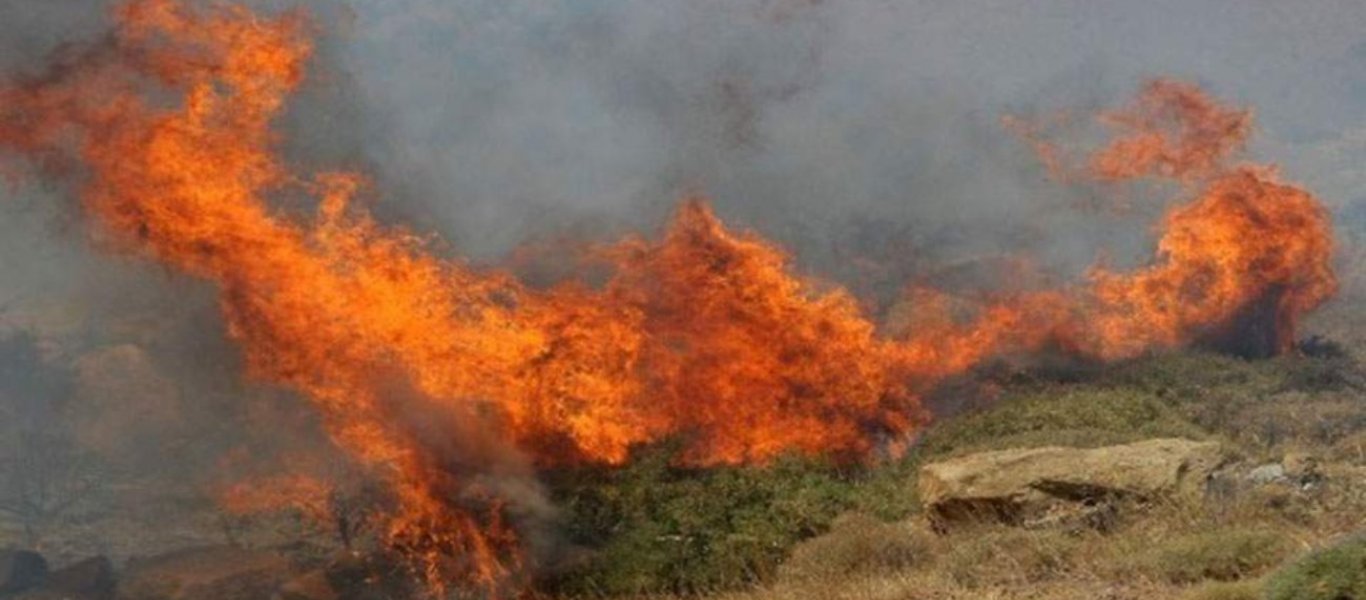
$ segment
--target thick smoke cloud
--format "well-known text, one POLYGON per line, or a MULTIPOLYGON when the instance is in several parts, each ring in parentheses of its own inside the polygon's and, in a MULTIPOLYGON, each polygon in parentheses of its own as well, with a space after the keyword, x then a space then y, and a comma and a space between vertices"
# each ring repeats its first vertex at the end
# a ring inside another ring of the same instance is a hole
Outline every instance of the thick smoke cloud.
POLYGON ((1219 95, 1255 106, 1268 135, 1260 148, 1339 205, 1357 198, 1340 156, 1331 175, 1318 166, 1323 154, 1361 152, 1345 129, 1365 116, 1357 62, 1366 12, 1348 3, 1314 2, 1288 7, 1276 2, 1045 2, 1023 7, 1011 2, 741 1, 697 0, 666 4, 536 0, 355 2, 355 38, 346 55, 372 109, 388 121, 391 138, 371 153, 404 194, 394 202, 405 217, 452 236, 461 249, 487 257, 500 255, 529 237, 657 223, 683 189, 714 195, 723 215, 782 240, 797 252, 806 268, 831 278, 854 280, 849 258, 873 258, 902 277, 967 258, 1024 252, 1065 274, 1077 274, 1105 247, 1117 260, 1145 254, 1149 209, 1130 219, 1098 218, 1072 211, 1085 192, 1046 185, 1027 150, 997 125, 1000 114, 1098 106, 1129 94, 1141 79, 1160 74, 1197 80, 1219 95))

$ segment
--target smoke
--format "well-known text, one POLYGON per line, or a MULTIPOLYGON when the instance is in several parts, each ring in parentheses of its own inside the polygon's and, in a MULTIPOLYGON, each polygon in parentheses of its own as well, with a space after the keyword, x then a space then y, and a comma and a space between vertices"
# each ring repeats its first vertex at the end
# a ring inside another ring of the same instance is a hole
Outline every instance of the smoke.
MULTIPOLYGON (((1137 75, 1160 71, 1215 81, 1214 90, 1257 101, 1248 81, 1256 69, 1191 61, 1178 51, 1199 48, 1202 56, 1246 49, 1227 33, 1269 22, 1275 15, 1218 20, 1219 11, 1187 13, 1210 27, 1165 29, 1139 20, 1140 36, 1113 36, 1136 8, 1060 2, 1025 13, 1005 2, 945 5, 931 2, 720 0, 650 3, 532 0, 446 2, 356 0, 351 7, 312 5, 322 39, 307 83, 291 104, 281 126, 287 159, 302 171, 350 167, 375 175, 380 217, 443 236, 457 253, 496 263, 528 240, 611 239, 620 231, 654 228, 686 190, 706 191, 726 219, 775 238, 797 255, 799 269, 852 285, 863 296, 885 304, 908 282, 929 281, 959 291, 1030 285, 1000 273, 1040 271, 1039 278, 1069 281, 1105 250, 1118 268, 1148 253, 1151 243, 1142 222, 1161 210, 1165 195, 1143 196, 1128 215, 1080 210, 1096 191, 1048 183, 1026 146, 998 125, 1002 113, 1040 114, 1064 104, 1083 112, 1131 91, 1137 75)), ((27 181, 14 188, 15 201, 3 204, 6 252, 0 271, 14 323, 65 342, 49 361, 75 361, 89 395, 150 401, 161 427, 193 431, 249 394, 287 405, 289 401, 235 382, 242 361, 229 345, 207 286, 123 259, 95 257, 71 242, 89 232, 71 221, 61 185, 27 181), (105 393, 103 384, 131 373, 147 386, 105 393), (206 406, 201 417, 171 418, 185 408, 206 406)), ((477 477, 452 489, 514 499, 531 522, 549 517, 525 459, 502 444, 482 439, 465 414, 430 420, 435 403, 402 384, 378 391, 382 407, 408 411, 392 420, 426 452, 417 468, 477 477)), ((11 1, 0 16, 6 72, 22 71, 69 42, 102 39, 107 3, 20 5, 11 1)), ((123 431, 90 433, 96 447, 136 435, 137 419, 123 431)), ((1270 103, 1272 126, 1313 131, 1270 103)), ((153 449, 108 448, 108 455, 157 454, 153 449)), ((429 491, 438 495, 452 490, 438 480, 429 491)), ((1341 27, 1314 20, 1306 28, 1341 27)), ((463 510, 480 511, 478 497, 463 510)), ((1325 111, 1337 119, 1351 109, 1325 111)))
MULTIPOLYGON (((25 167, 0 152, 0 345, 0 372, 27 374, 7 380, 0 392, 0 413, 29 437, 0 451, 0 462, 8 470, 34 451, 50 460, 23 473, 64 489, 52 493, 54 503, 80 500, 72 507, 108 517, 111 506, 153 505, 167 497, 199 497, 245 471, 260 472, 283 457, 320 460, 330 451, 317 418, 296 396, 243 379, 241 352, 228 340, 213 286, 169 272, 111 245, 101 230, 84 220, 77 193, 85 175, 73 164, 51 174, 25 167), (80 498, 72 488, 92 483, 115 497, 80 498), (24 383, 40 376, 61 384, 62 393, 24 383), (22 409, 31 418, 8 418, 22 409)), ((41 77, 63 62, 72 68, 106 54, 117 0, 87 0, 64 2, 0 2, 0 67, 6 80, 41 77)), ((353 101, 354 89, 344 70, 327 70, 302 98, 307 105, 326 110, 300 110, 287 116, 291 158, 312 165, 364 165, 358 155, 365 132, 353 101)), ((184 544, 170 527, 145 530, 141 540, 113 541, 85 535, 67 539, 54 526, 69 514, 42 515, 25 543, 54 542, 58 560, 82 558, 92 552, 108 553, 114 560, 184 544)), ((319 62, 328 62, 347 12, 321 4, 307 8, 318 25, 319 62)), ((8 500, 36 493, 24 479, 8 471, 0 480, 0 496, 8 500)), ((0 531, 25 520, 0 510, 0 531)), ((292 3, 262 3, 279 10, 298 8, 292 3)), ((112 517, 120 522, 132 513, 123 508, 112 517)))
POLYGON ((1000 114, 1109 105, 1155 73, 1199 80, 1215 93, 1257 105, 1262 122, 1276 132, 1324 131, 1360 115, 1320 64, 1341 72, 1361 10, 1339 10, 1335 20, 1327 3, 1289 12, 1270 2, 1232 4, 1051 2, 1025 10, 1006 3, 706 1, 658 4, 534 0, 447 2, 355 2, 355 33, 346 56, 370 106, 390 123, 391 139, 374 155, 388 179, 382 189, 405 191, 389 209, 442 233, 465 251, 496 258, 529 238, 654 226, 685 188, 708 192, 725 219, 761 230, 798 254, 802 268, 849 283, 868 277, 899 281, 968 259, 1025 253, 1064 278, 1078 274, 1104 249, 1120 265, 1146 255, 1151 243, 1144 219, 1158 214, 1165 196, 1154 197, 1128 218, 1076 213, 1088 192, 1045 184, 1031 156, 997 125, 1000 114), (1303 51, 1295 59, 1248 43, 1248 30, 1291 40, 1303 51), (872 259, 866 274, 853 272, 850 258, 872 259), (1288 97, 1286 89, 1315 90, 1288 97))
MULTIPOLYGON (((1157 73, 1201 80, 1216 93, 1253 104, 1270 136, 1259 144, 1338 207, 1359 199, 1355 165, 1366 148, 1352 141, 1352 125, 1366 116, 1358 99, 1361 10, 1326 1, 1291 10, 1272 2, 1226 4, 1050 2, 1027 10, 992 1, 965 3, 775 0, 694 0, 664 4, 540 0, 440 2, 356 0, 348 4, 310 2, 323 38, 315 74, 285 118, 291 160, 309 165, 359 167, 380 179, 380 214, 440 234, 465 254, 495 261, 529 239, 606 236, 656 226, 685 190, 711 194, 722 216, 774 238, 798 255, 800 268, 848 284, 885 303, 906 280, 929 277, 980 288, 985 277, 963 276, 1003 255, 1028 256, 1059 279, 1077 275, 1103 253, 1120 266, 1146 256, 1151 240, 1144 225, 1163 198, 1124 219, 1077 212, 1089 192, 1049 185, 1023 146, 998 126, 999 115, 1070 107, 1081 111, 1125 97, 1138 79, 1157 73), (1272 37, 1295 45, 1295 54, 1274 52, 1250 40, 1272 37)), ((109 278, 110 261, 81 254, 67 215, 46 213, 52 202, 3 202, 5 296, 81 299, 92 295, 76 281, 120 298, 167 284, 166 278, 122 263, 109 278)), ((61 46, 98 39, 107 29, 109 0, 36 3, 10 0, 0 5, 1 67, 11 73, 35 64, 61 46)), ((257 2, 286 8, 290 1, 257 2)))
POLYGON ((995 126, 998 109, 959 110, 967 94, 909 71, 918 51, 896 57, 897 33, 877 27, 879 20, 914 23, 914 13, 878 3, 692 1, 664 6, 523 1, 453 5, 359 3, 355 71, 378 74, 366 86, 373 105, 394 116, 396 147, 384 149, 378 161, 412 193, 404 203, 467 251, 497 257, 530 237, 650 227, 661 220, 683 190, 700 190, 714 197, 724 217, 763 231, 798 252, 806 268, 837 278, 850 255, 879 251, 876 246, 901 248, 900 257, 875 256, 885 262, 914 263, 928 247, 943 250, 948 237, 959 254, 1009 250, 1040 232, 1003 226, 1028 218, 1029 162, 995 126))

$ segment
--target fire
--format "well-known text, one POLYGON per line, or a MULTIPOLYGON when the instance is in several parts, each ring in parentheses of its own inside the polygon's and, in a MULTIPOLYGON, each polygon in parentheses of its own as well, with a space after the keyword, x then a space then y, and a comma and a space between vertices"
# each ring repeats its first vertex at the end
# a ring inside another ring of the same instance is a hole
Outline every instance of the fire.
POLYGON ((300 81, 311 50, 304 19, 294 13, 266 19, 237 6, 196 13, 175 0, 145 0, 122 6, 113 49, 100 51, 41 80, 8 88, 0 96, 4 117, 0 138, 8 147, 42 156, 71 150, 86 170, 82 195, 85 208, 116 243, 218 284, 231 336, 241 341, 252 376, 301 389, 321 410, 337 445, 387 479, 398 506, 386 529, 392 544, 410 551, 434 582, 457 578, 492 586, 506 577, 517 560, 511 533, 480 517, 497 503, 439 466, 441 459, 392 417, 396 407, 384 400, 380 380, 404 361, 439 361, 439 353, 461 354, 468 347, 475 356, 421 382, 474 389, 490 383, 490 372, 532 355, 537 333, 515 323, 489 298, 500 284, 421 254, 416 238, 404 232, 381 233, 369 219, 346 216, 346 194, 358 184, 353 176, 327 175, 305 182, 287 171, 274 154, 271 122, 300 81), (268 193, 316 192, 324 196, 316 220, 293 220, 271 209, 268 193), (179 102, 169 106, 155 101, 156 92, 178 94, 179 102))
POLYGON ((1221 107, 1196 87, 1170 80, 1148 83, 1132 106, 1102 115, 1101 121, 1122 134, 1092 155, 1088 168, 1092 178, 1110 182, 1144 178, 1175 180, 1193 200, 1173 206, 1160 222, 1156 262, 1128 275, 1095 268, 1082 310, 1083 348, 1104 359, 1130 357, 1149 350, 1205 341, 1244 354, 1267 355, 1288 351, 1294 341, 1295 327, 1300 317, 1336 293, 1337 283, 1331 265, 1333 242, 1330 218, 1322 204, 1307 191, 1279 181, 1275 168, 1255 165, 1229 165, 1229 158, 1244 148, 1252 127, 1249 112, 1221 107), (1246 339, 1249 334, 1260 334, 1261 340, 1246 339))
POLYGON ((1337 283, 1331 264, 1333 245, 1331 219, 1322 204, 1308 191, 1280 181, 1274 167, 1228 162, 1243 149, 1252 130, 1251 112, 1223 107, 1194 85, 1160 79, 1146 85, 1130 106, 1101 114, 1097 120, 1116 134, 1113 140, 1079 160, 1042 135, 1045 127, 1016 118, 1006 118, 1003 124, 1031 145, 1052 177, 1066 182, 1089 181, 1112 184, 1138 180, 1174 182, 1189 201, 1171 206, 1160 223, 1156 257, 1151 265, 1131 273, 1118 273, 1098 266, 1090 273, 1090 283, 1049 300, 1036 296, 1023 299, 1023 303, 1053 306, 1057 320, 1031 320, 1033 328, 1050 330, 1049 337, 1082 355, 1107 360, 1129 358, 1152 350, 1202 343, 1244 355, 1263 356, 1290 351, 1299 319, 1336 293, 1337 283))
MULTIPOLYGON (((311 52, 309 22, 297 12, 265 17, 235 6, 195 11, 179 0, 133 0, 120 8, 113 40, 38 77, 0 85, 0 147, 31 157, 57 172, 78 169, 83 205, 101 234, 122 250, 151 258, 217 285, 230 336, 240 344, 251 378, 297 390, 317 407, 336 446, 384 482, 394 502, 382 532, 438 588, 454 581, 496 590, 515 580, 524 559, 505 498, 480 475, 508 447, 540 465, 586 462, 621 464, 638 444, 674 437, 684 444, 680 460, 694 466, 764 462, 788 451, 862 458, 884 443, 904 440, 927 419, 917 395, 993 356, 1053 346, 1108 360, 1221 335, 1249 310, 1270 301, 1276 352, 1288 349, 1297 319, 1334 293, 1329 218, 1315 199, 1264 168, 1224 165, 1251 129, 1248 114, 1224 109, 1190 86, 1159 81, 1132 108, 1105 116, 1122 136, 1096 153, 1088 168, 1097 180, 1168 177, 1199 193, 1167 215, 1153 266, 1126 275, 1097 268, 1086 286, 998 299, 967 319, 950 316, 932 290, 920 290, 913 330, 885 337, 848 291, 793 273, 788 255, 755 233, 731 230, 699 198, 685 201, 658 238, 633 237, 592 249, 583 260, 608 267, 607 279, 594 286, 574 279, 545 289, 529 286, 510 274, 439 257, 420 234, 379 224, 354 199, 371 192, 364 178, 352 173, 298 174, 281 161, 273 121, 304 77, 311 52), (316 198, 315 215, 277 209, 276 199, 300 196, 316 198)), ((326 490, 307 478, 284 478, 279 485, 228 494, 242 509, 290 497, 309 506, 321 505, 326 490)))
POLYGON ((1229 155, 1241 150, 1251 132, 1252 121, 1250 111, 1224 108, 1192 84, 1158 79, 1148 84, 1131 106, 1099 115, 1099 120, 1120 135, 1091 156, 1089 167, 1093 176, 1104 180, 1115 181, 1151 176, 1191 180, 1224 170, 1224 161, 1229 155))
POLYGON ((1133 274, 1119 274, 1099 269, 1093 274, 1094 296, 1098 304, 1093 321, 1096 332, 1095 353, 1105 358, 1128 357, 1153 347, 1171 347, 1194 342, 1204 335, 1220 337, 1216 342, 1245 345, 1235 351, 1264 355, 1289 351, 1294 341, 1295 326, 1301 316, 1333 295, 1337 285, 1330 263, 1332 251, 1331 230, 1327 214, 1315 198, 1302 189, 1278 182, 1273 171, 1252 167, 1241 167, 1217 175, 1207 182, 1194 202, 1174 208, 1163 220, 1164 233, 1158 245, 1159 263, 1133 274), (1227 337, 1247 334, 1241 329, 1258 324, 1236 322, 1242 312, 1257 309, 1262 302, 1271 302, 1269 322, 1261 340, 1238 340, 1227 337))

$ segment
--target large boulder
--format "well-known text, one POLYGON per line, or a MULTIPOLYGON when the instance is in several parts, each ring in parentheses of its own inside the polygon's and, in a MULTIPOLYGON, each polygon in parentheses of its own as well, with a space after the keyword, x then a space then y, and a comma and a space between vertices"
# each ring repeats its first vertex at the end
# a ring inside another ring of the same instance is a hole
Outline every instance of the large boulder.
POLYGON ((282 584, 296 575, 292 563, 283 556, 271 552, 245 549, 231 546, 216 546, 179 551, 151 558, 131 560, 118 585, 118 599, 123 600, 262 600, 271 598, 282 584))
POLYGON ((919 473, 920 494, 936 523, 941 526, 954 522, 985 519, 1025 525, 1078 518, 1105 518, 1116 500, 1191 494, 1201 491, 1210 474, 1221 464, 1222 453, 1217 443, 1175 439, 1154 439, 1130 444, 1088 449, 1053 447, 1004 450, 967 455, 925 465, 919 473))
POLYGON ((0 595, 11 594, 35 587, 43 582, 48 574, 48 565, 46 561, 41 555, 34 552, 21 550, 0 550, 0 595))

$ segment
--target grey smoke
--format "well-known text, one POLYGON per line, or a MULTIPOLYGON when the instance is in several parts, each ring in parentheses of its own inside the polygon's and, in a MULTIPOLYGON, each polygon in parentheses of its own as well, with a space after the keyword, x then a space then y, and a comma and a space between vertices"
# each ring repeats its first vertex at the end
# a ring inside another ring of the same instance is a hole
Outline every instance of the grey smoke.
MULTIPOLYGON (((1002 0, 956 2, 861 0, 687 0, 669 3, 551 0, 353 0, 350 4, 312 3, 327 34, 313 78, 285 121, 292 158, 307 169, 355 168, 379 181, 378 210, 391 220, 443 235, 461 252, 493 262, 527 239, 570 235, 606 239, 622 231, 653 228, 684 192, 699 191, 712 197, 725 218, 779 240, 795 252, 802 270, 856 284, 852 258, 873 259, 888 279, 922 276, 948 262, 1013 253, 1031 256, 1064 276, 1075 275, 1106 249, 1122 263, 1146 256, 1150 210, 1124 219, 1077 213, 1073 208, 1088 192, 1049 185, 1026 148, 997 125, 999 115, 1099 106, 1122 99, 1145 77, 1168 75, 1198 81, 1229 101, 1255 106, 1263 130, 1256 149, 1347 214, 1363 203, 1366 107, 1366 8, 1347 0, 1294 3, 1224 0, 1146 2, 1053 0, 1022 5, 1002 0)), ((30 200, 4 202, 7 251, 0 272, 6 295, 52 298, 33 289, 69 285, 87 261, 65 224, 30 200)), ((35 62, 62 44, 99 36, 109 0, 49 2, 6 0, 0 4, 0 65, 6 72, 35 62)), ((27 185, 7 196, 40 194, 27 185)))
MULTIPOLYGON (((1123 99, 1146 77, 1166 75, 1199 81, 1227 100, 1255 106, 1265 131, 1258 149, 1304 180, 1321 170, 1303 157, 1306 148, 1360 146, 1349 133, 1366 115, 1365 67, 1358 65, 1366 10, 1351 2, 1040 2, 733 1, 631 2, 398 0, 355 2, 355 34, 345 53, 370 109, 388 120, 389 139, 370 153, 403 193, 394 202, 408 219, 452 237, 464 251, 496 257, 527 238, 575 228, 651 226, 659 221, 682 191, 697 189, 713 196, 723 215, 788 243, 812 271, 839 279, 844 254, 859 253, 869 237, 942 259, 1025 250, 1073 274, 1092 261, 1101 245, 1116 245, 1119 256, 1143 256, 1148 239, 1145 223, 1069 215, 1069 190, 1043 184, 1029 151, 996 126, 1001 113, 1092 107, 1123 99)), ((1360 193, 1331 183, 1339 175, 1304 181, 1341 206, 1360 193)))

